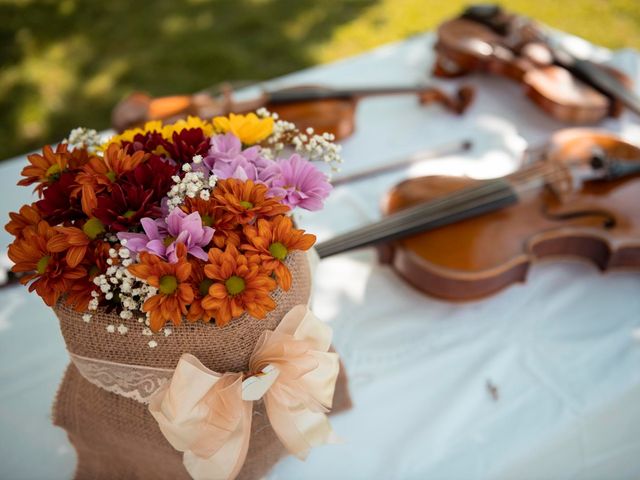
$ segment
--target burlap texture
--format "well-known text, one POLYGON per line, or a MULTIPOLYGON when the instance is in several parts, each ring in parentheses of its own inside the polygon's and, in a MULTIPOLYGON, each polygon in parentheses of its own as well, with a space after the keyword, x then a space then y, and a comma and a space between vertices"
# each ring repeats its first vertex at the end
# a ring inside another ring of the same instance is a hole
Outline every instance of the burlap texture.
MULTIPOLYGON (((87 357, 131 364, 174 369, 182 353, 192 353, 206 366, 217 372, 240 372, 248 370, 248 361, 258 338, 263 331, 275 329, 282 318, 293 306, 307 303, 310 293, 310 276, 309 265, 304 253, 296 252, 290 258, 289 266, 293 279, 292 287, 287 293, 277 289, 272 295, 279 306, 261 321, 246 315, 234 320, 222 328, 200 322, 172 328, 172 334, 148 336, 142 334, 145 325, 130 321, 122 322, 116 314, 98 313, 88 324, 81 319, 82 315, 58 304, 54 309, 59 319, 63 336, 70 352, 87 357), (125 323, 129 328, 127 334, 107 333, 107 326, 125 323), (158 342, 157 348, 149 348, 148 342, 152 339, 158 342)), ((67 369, 54 406, 54 423, 65 429, 78 454, 78 463, 75 478, 79 480, 92 479, 190 479, 182 464, 182 453, 177 451, 166 441, 146 405, 106 391, 90 383, 82 377, 72 363, 67 369)), ((263 402, 255 402, 249 453, 238 478, 250 480, 261 478, 286 452, 266 418, 263 402)), ((342 369, 336 388, 333 412, 339 412, 350 407, 346 378, 342 369)))

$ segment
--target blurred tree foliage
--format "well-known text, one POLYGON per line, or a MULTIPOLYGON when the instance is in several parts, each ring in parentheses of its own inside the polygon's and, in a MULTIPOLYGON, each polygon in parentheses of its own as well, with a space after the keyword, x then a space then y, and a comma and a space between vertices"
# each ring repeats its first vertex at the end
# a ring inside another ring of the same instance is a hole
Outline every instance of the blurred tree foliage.
MULTIPOLYGON (((225 80, 261 80, 354 54, 381 44, 433 28, 444 19, 457 13, 470 1, 410 0, 186 0, 129 1, 125 0, 0 0, 0 160, 63 138, 70 129, 80 125, 101 129, 108 126, 110 110, 117 101, 132 90, 143 90, 155 95, 193 92, 225 80)), ((640 2, 636 0, 575 0, 571 3, 552 0, 514 0, 503 2, 506 7, 611 48, 631 47, 640 48, 640 2)))

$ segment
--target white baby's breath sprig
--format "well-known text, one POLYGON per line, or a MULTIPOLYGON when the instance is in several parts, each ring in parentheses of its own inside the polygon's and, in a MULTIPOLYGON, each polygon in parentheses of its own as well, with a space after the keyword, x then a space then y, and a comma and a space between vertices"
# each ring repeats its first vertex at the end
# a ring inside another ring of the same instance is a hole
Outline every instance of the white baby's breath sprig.
POLYGON ((262 156, 272 159, 277 158, 283 151, 287 145, 292 146, 296 152, 311 161, 321 161, 331 166, 332 172, 337 172, 342 161, 340 154, 342 146, 335 143, 335 136, 329 133, 317 134, 313 128, 307 128, 305 132, 300 131, 293 123, 279 119, 277 114, 270 112, 264 108, 257 110, 257 115, 262 118, 274 118, 273 132, 266 141, 266 146, 261 149, 262 156))
MULTIPOLYGON (((190 164, 183 164, 182 169, 185 176, 176 175, 172 177, 174 184, 167 194, 168 200, 167 204, 169 212, 173 211, 175 208, 184 203, 186 198, 194 198, 198 197, 204 200, 210 199, 211 190, 215 187, 217 180, 216 175, 206 175, 204 171, 198 169, 194 170, 190 164)), ((195 155, 192 160, 196 164, 201 164, 203 159, 201 155, 195 155)))
MULTIPOLYGON (((118 250, 111 248, 109 254, 111 262, 105 273, 97 276, 93 280, 106 300, 119 299, 119 317, 123 320, 132 320, 136 314, 140 312, 145 301, 156 293, 156 289, 145 282, 138 279, 129 272, 128 267, 133 261, 131 251, 122 245, 118 250), (119 258, 120 262, 113 262, 119 258)), ((96 292, 90 302, 88 308, 89 312, 98 310, 100 293, 96 292)))
POLYGON ((69 133, 68 138, 63 140, 63 143, 66 143, 73 148, 86 148, 91 153, 95 153, 102 143, 100 135, 96 130, 79 127, 74 129, 69 133))

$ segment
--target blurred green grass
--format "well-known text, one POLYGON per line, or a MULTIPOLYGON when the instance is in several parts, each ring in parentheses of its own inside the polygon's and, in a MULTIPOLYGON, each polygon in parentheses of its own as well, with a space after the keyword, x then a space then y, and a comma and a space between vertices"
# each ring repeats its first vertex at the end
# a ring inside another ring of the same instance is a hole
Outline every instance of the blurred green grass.
MULTIPOLYGON (((100 129, 108 126, 110 110, 117 101, 132 90, 143 90, 155 95, 193 92, 225 80, 262 80, 320 63, 353 55, 378 45, 433 28, 441 21, 458 13, 470 1, 408 0, 191 0, 180 2, 173 0, 144 1, 110 0, 104 2, 89 0, 0 0, 0 160, 63 138, 73 128, 80 125, 100 129)), ((506 7, 611 48, 631 47, 640 49, 640 0, 576 0, 572 2, 553 0, 509 0, 501 3, 506 7)))

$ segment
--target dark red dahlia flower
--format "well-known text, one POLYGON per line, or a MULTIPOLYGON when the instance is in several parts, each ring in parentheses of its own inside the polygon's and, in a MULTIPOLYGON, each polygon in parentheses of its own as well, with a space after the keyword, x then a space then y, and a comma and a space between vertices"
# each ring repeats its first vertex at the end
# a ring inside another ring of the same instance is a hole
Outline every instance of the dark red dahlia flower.
POLYGON ((210 146, 210 139, 206 136, 201 128, 192 128, 190 129, 185 129, 179 132, 174 132, 171 141, 164 139, 162 145, 167 152, 170 158, 177 162, 178 164, 191 163, 193 156, 198 155, 206 156, 210 146))
POLYGON ((139 186, 131 185, 122 185, 114 184, 110 195, 103 195, 98 197, 97 202, 97 208, 92 212, 97 218, 112 231, 117 232, 129 230, 132 227, 139 225, 142 217, 150 217, 155 218, 161 215, 160 207, 151 200, 154 194, 152 190, 146 190, 139 186))
POLYGON ((75 182, 75 173, 71 172, 66 172, 61 174, 58 180, 48 186, 44 191, 43 198, 35 203, 43 218, 51 225, 57 225, 64 222, 69 222, 84 217, 81 207, 79 199, 71 194, 77 186, 75 182))
POLYGON ((174 184, 172 178, 178 171, 178 167, 173 165, 157 156, 151 156, 148 161, 140 165, 133 170, 125 174, 119 179, 118 183, 122 185, 131 185, 138 186, 145 190, 153 192, 152 202, 159 204, 161 199, 166 196, 167 193, 174 184))
POLYGON ((152 131, 143 134, 141 133, 135 135, 132 142, 124 141, 121 144, 124 149, 131 155, 138 151, 142 151, 146 153, 155 154, 159 154, 158 147, 163 147, 163 138, 160 132, 152 131))

